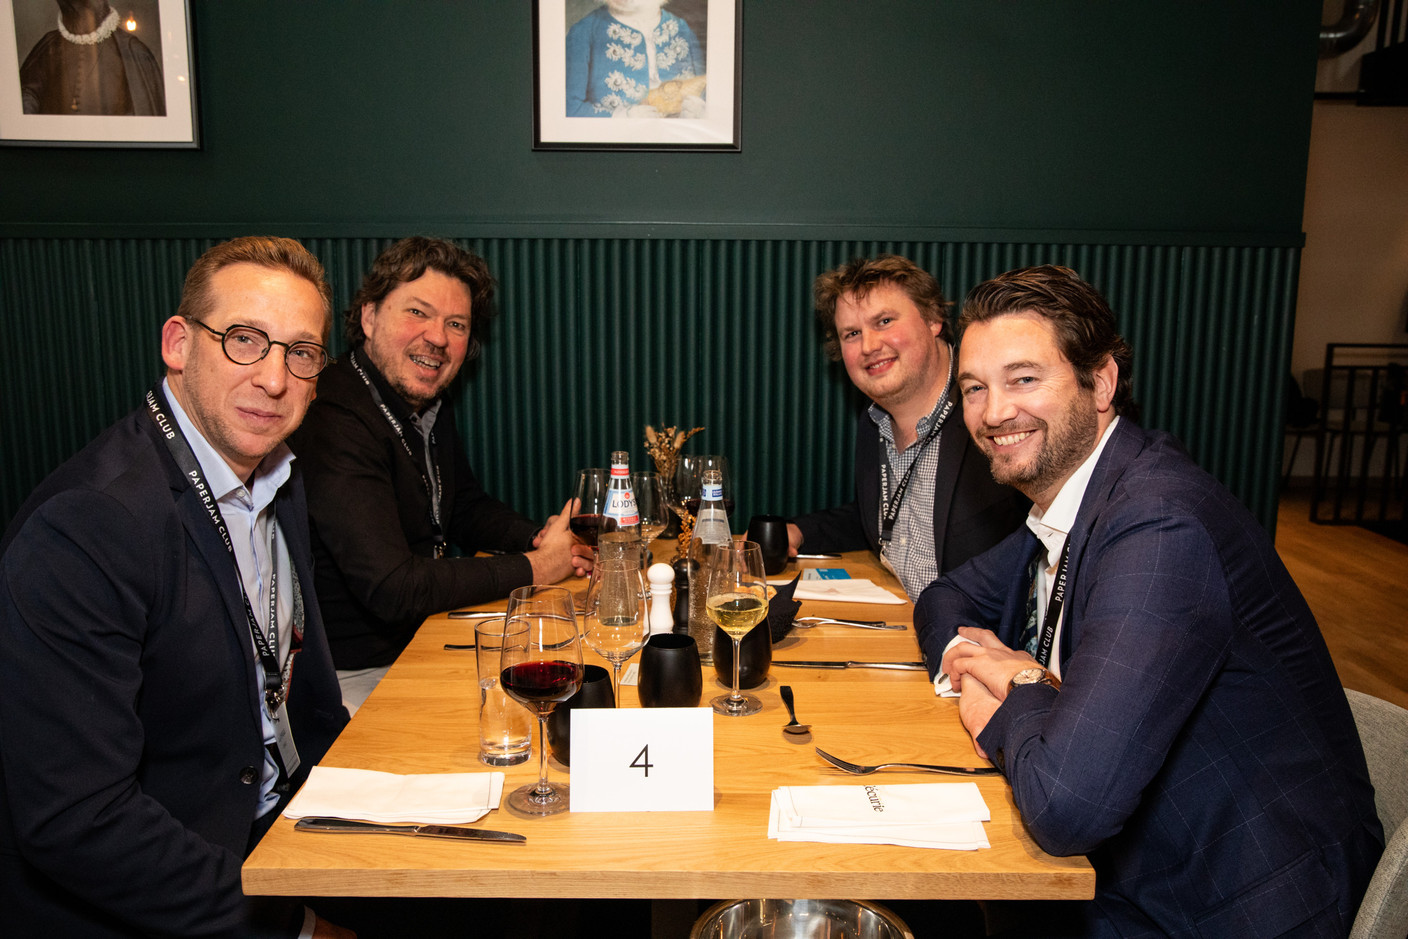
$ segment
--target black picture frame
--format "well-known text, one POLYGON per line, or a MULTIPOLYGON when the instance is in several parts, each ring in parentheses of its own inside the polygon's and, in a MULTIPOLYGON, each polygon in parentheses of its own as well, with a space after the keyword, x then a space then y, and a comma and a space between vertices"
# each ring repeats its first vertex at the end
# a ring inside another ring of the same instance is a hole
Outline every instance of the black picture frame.
POLYGON ((0 0, 0 146, 199 149, 200 144, 191 4, 188 0, 130 0, 108 10, 119 14, 116 25, 106 22, 93 32, 66 37, 54 0, 0 0), (106 44, 118 54, 106 59, 121 65, 129 105, 135 113, 112 114, 90 113, 76 84, 69 89, 66 52, 106 44), (63 109, 63 97, 69 97, 71 113, 63 109), (101 36, 95 43, 82 41, 101 36))
POLYGON ((742 0, 668 0, 650 36, 613 16, 610 0, 533 0, 534 84, 534 150, 733 151, 740 151, 742 0))

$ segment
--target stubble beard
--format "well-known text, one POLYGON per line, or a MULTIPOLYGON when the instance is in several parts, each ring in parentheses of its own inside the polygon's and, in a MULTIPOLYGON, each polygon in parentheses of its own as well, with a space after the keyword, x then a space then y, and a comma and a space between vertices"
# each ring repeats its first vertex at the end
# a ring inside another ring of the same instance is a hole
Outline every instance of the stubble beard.
POLYGON ((1059 423, 1054 425, 1043 421, 1035 421, 1035 428, 1043 432, 1043 444, 1034 461, 1024 464, 1004 463, 994 458, 991 442, 985 438, 983 448, 988 456, 994 481, 1017 489, 1034 500, 1081 465, 1094 449, 1098 434, 1098 418, 1090 392, 1084 392, 1072 398, 1059 423))

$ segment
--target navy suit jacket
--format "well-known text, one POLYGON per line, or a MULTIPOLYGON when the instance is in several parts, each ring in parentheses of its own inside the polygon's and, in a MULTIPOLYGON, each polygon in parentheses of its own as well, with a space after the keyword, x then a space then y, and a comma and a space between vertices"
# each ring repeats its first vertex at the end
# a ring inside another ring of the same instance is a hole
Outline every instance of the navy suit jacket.
MULTIPOLYGON (((255 816, 263 756, 260 679, 233 560, 143 409, 114 425, 42 483, 16 517, 0 549, 0 919, 17 935, 94 936, 167 935, 246 935, 252 927, 240 884, 240 865, 258 830, 255 816)), ((346 721, 315 597, 305 510, 295 462, 295 478, 276 496, 277 518, 302 586, 307 619, 302 650, 295 655, 289 701, 290 721, 303 765, 295 783, 319 760, 346 721)))
MULTIPOLYGON (((934 548, 938 570, 941 574, 984 552, 1022 524, 1031 503, 1016 490, 993 481, 988 462, 965 430, 961 402, 958 398, 940 437, 934 501, 934 548)), ((803 534, 804 551, 829 552, 879 548, 880 465, 885 456, 879 428, 864 410, 858 419, 855 453, 856 501, 792 519, 803 534)))
MULTIPOLYGON (((1055 855, 1088 854, 1097 872, 1096 900, 1086 909, 1085 935, 1246 937, 1346 935, 1383 845, 1366 765, 1349 707, 1315 620, 1264 530, 1224 487, 1195 464, 1173 437, 1120 420, 1101 454, 1070 535, 1070 569, 1059 653, 1064 684, 1013 689, 977 740, 1006 775, 1025 823, 1038 844, 1055 855)), ((989 627, 1008 647, 1017 647, 1026 602, 1026 568, 1039 543, 1024 527, 986 554, 936 582, 919 597, 915 622, 932 672, 959 625, 989 627)))

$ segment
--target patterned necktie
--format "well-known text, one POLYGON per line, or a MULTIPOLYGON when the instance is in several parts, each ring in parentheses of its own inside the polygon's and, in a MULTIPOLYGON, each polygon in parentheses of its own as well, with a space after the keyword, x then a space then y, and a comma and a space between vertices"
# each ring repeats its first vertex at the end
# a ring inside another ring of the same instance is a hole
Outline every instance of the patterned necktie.
POLYGON ((1026 575, 1028 586, 1025 616, 1025 623, 1018 646, 1035 658, 1038 646, 1038 624, 1037 579, 1040 574, 1045 548, 1033 534, 1032 539, 1037 542, 1036 551, 1027 568, 1026 575))

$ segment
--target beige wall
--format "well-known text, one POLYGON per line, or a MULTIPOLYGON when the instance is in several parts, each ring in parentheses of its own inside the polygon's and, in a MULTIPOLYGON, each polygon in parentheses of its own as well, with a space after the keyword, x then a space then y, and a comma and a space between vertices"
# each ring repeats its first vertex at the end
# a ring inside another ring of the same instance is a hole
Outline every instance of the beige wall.
MULTIPOLYGON (((1327 342, 1408 343, 1408 137, 1408 107, 1357 108, 1352 102, 1317 101, 1314 106, 1303 224, 1306 235, 1300 277, 1292 355, 1292 373, 1302 382, 1306 369, 1322 367, 1327 342)), ((1306 440, 1298 450, 1292 476, 1308 478, 1314 474, 1313 440, 1306 440)), ((1319 388, 1303 388, 1306 394, 1319 398, 1319 388)))
POLYGON ((1408 107, 1362 108, 1348 102, 1318 101, 1314 106, 1304 217, 1306 244, 1302 260, 1292 358, 1293 373, 1300 379, 1307 368, 1321 367, 1327 342, 1363 342, 1408 343, 1405 321, 1408 316, 1408 107))

